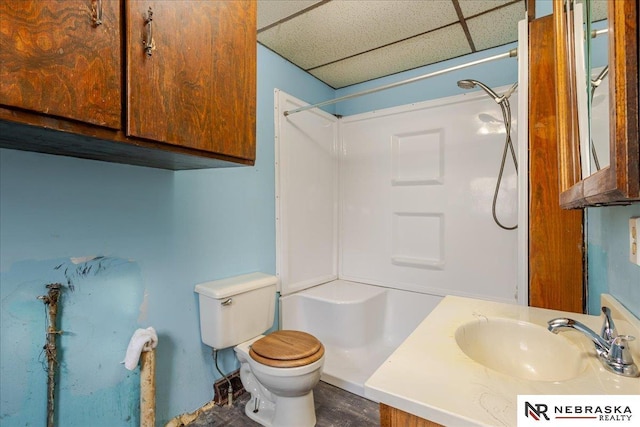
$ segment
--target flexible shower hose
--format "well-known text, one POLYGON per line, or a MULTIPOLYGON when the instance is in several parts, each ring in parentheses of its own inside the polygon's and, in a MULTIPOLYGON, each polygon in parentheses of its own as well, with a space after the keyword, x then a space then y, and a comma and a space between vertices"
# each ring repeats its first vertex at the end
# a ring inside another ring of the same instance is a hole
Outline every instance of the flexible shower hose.
POLYGON ((498 226, 506 230, 515 230, 519 225, 509 226, 503 225, 497 217, 496 208, 497 199, 504 171, 506 161, 507 153, 510 150, 513 159, 516 175, 518 172, 518 165, 516 156, 511 137, 511 110, 508 98, 504 98, 499 104, 501 108, 506 132, 505 142, 501 162, 500 168, 496 183, 492 205, 492 215, 495 222, 498 226))

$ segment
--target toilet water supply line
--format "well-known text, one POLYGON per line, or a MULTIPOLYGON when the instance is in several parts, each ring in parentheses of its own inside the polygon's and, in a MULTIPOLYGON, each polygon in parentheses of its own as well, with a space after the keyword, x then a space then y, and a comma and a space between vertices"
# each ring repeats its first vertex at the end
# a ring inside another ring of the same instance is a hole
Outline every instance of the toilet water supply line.
POLYGON ((228 399, 227 406, 232 406, 233 402, 233 388, 231 382, 227 376, 223 374, 219 367, 218 368, 217 358, 218 350, 214 348, 213 348, 212 352, 214 361, 214 364, 217 370, 220 374, 227 382, 228 383, 227 396, 228 399))
POLYGON ((37 299, 43 301, 47 309, 47 317, 46 342, 43 348, 47 359, 47 365, 46 369, 47 375, 47 427, 54 427, 55 413, 55 397, 56 377, 58 364, 57 357, 57 336, 62 334, 63 332, 57 329, 57 325, 58 305, 62 287, 60 283, 46 284, 46 288, 49 290, 47 295, 38 296, 37 299))

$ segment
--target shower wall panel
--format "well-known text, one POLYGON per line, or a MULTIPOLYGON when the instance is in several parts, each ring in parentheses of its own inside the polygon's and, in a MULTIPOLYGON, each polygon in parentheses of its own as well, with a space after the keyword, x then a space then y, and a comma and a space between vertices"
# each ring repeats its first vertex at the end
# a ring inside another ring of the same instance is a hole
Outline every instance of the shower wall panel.
POLYGON ((281 91, 275 90, 275 115, 276 137, 275 155, 276 169, 276 264, 280 293, 285 295, 332 280, 337 278, 338 244, 338 155, 337 151, 338 135, 338 118, 319 109, 310 110, 284 117, 282 112, 304 106, 304 102, 281 91))
MULTIPOLYGON (((505 131, 500 108, 493 100, 478 92, 342 118, 339 125, 341 144, 340 171, 340 278, 436 295, 456 294, 516 303, 517 269, 517 232, 500 229, 492 219, 492 201, 504 147, 505 131)), ((516 225, 518 204, 517 176, 509 154, 497 202, 497 216, 504 225, 516 225)), ((516 145, 517 129, 513 122, 512 137, 516 145)), ((514 110, 517 103, 514 94, 510 100, 514 110)))

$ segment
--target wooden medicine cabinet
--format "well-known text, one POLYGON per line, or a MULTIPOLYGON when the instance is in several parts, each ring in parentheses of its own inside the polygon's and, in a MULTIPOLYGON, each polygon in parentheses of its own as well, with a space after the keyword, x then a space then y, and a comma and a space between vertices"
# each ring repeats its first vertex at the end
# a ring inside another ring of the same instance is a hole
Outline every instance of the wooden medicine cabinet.
MULTIPOLYGON (((560 207, 568 209, 608 205, 628 204, 640 201, 640 189, 638 99, 638 0, 608 0, 606 13, 608 26, 609 128, 609 161, 607 165, 592 172, 585 172, 585 162, 591 162, 584 156, 591 151, 584 148, 585 141, 591 141, 589 118, 591 111, 586 109, 587 125, 585 129, 582 113, 586 110, 579 103, 585 91, 591 91, 590 67, 586 66, 587 86, 580 79, 580 73, 584 73, 585 62, 580 56, 579 35, 584 18, 574 11, 590 7, 587 0, 580 4, 575 0, 554 0, 554 28, 556 59, 556 93, 560 195, 560 207)), ((587 43, 591 38, 590 32, 585 32, 587 43)))

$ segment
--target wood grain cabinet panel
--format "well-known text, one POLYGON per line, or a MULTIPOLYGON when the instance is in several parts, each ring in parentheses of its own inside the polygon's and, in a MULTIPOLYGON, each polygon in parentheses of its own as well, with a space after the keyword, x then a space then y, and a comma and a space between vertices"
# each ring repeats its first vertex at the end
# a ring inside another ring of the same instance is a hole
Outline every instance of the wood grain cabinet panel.
POLYGON ((177 2, 136 0, 127 2, 128 28, 128 131, 128 135, 162 141, 172 144, 248 158, 252 155, 252 146, 247 143, 253 136, 255 125, 255 88, 256 84, 255 63, 256 38, 255 9, 248 1, 181 1, 177 2), (152 37, 151 50, 147 53, 144 48, 150 33, 152 37), (151 11, 153 21, 145 23, 151 11))
POLYGON ((186 169, 255 164, 256 69, 257 59, 256 23, 256 1, 249 0, 0 0, 0 147, 42 152, 170 169, 186 169), (98 8, 102 11, 101 23, 96 22, 98 8))
POLYGON ((29 110, 45 114, 117 129, 121 127, 121 26, 120 5, 119 0, 102 0, 102 24, 96 25, 98 0, 1 0, 0 5, 0 104, 29 110))
POLYGON ((582 313, 586 305, 584 281, 584 267, 583 216, 581 211, 569 211, 559 208, 560 192, 558 174, 558 147, 555 94, 563 90, 554 77, 555 57, 555 41, 553 35, 553 16, 549 15, 531 21, 529 25, 529 212, 529 306, 582 313))
POLYGON ((393 407, 381 403, 379 407, 380 409, 380 423, 381 427, 444 427, 440 424, 438 424, 429 420, 423 419, 393 407))

